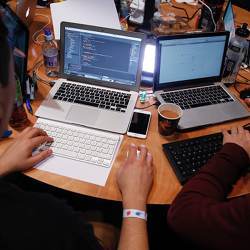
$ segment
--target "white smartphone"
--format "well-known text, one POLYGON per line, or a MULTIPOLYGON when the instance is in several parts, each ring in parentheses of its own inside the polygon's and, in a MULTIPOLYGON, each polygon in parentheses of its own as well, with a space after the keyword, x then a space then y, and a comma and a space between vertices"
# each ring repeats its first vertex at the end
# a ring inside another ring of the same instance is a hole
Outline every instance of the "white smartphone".
POLYGON ((130 123, 129 128, 126 135, 139 138, 146 138, 147 136, 149 126, 151 118, 151 113, 148 111, 141 110, 135 109, 131 120, 130 123))

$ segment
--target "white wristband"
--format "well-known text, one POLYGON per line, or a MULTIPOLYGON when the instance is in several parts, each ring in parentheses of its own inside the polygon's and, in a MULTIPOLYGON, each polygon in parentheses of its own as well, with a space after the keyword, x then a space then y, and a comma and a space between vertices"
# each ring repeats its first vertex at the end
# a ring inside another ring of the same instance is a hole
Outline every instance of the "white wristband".
POLYGON ((123 209, 123 218, 128 218, 130 217, 139 218, 147 221, 147 213, 145 211, 134 209, 123 209))

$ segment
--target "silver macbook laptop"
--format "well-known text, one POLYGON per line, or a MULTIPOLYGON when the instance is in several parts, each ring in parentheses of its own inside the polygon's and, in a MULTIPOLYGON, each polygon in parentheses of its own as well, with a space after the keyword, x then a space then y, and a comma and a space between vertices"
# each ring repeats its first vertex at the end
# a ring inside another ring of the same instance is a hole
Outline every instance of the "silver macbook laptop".
POLYGON ((120 133, 126 133, 138 95, 142 65, 144 42, 145 35, 140 33, 136 33, 71 23, 63 22, 61 25, 61 45, 60 74, 61 78, 55 84, 46 98, 36 112, 37 116, 64 122, 120 133))
POLYGON ((183 130, 195 128, 201 126, 218 123, 249 116, 249 112, 244 107, 233 95, 229 93, 224 85, 220 83, 228 40, 229 32, 216 32, 214 33, 201 33, 185 34, 170 36, 163 36, 158 38, 156 44, 157 49, 156 58, 156 70, 154 82, 154 88, 155 94, 160 103, 168 102, 172 102, 181 106, 184 112, 179 124, 179 129, 183 130))

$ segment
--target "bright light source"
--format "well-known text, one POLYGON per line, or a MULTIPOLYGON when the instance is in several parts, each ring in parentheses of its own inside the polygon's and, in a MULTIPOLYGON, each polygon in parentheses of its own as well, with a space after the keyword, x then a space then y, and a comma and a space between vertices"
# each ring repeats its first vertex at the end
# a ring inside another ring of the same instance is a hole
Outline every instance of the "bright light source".
POLYGON ((30 8, 28 8, 26 12, 26 16, 25 14, 26 18, 29 16, 30 12, 30 8))
POLYGON ((155 63, 155 45, 151 44, 147 44, 145 48, 143 63, 143 72, 154 73, 155 63))

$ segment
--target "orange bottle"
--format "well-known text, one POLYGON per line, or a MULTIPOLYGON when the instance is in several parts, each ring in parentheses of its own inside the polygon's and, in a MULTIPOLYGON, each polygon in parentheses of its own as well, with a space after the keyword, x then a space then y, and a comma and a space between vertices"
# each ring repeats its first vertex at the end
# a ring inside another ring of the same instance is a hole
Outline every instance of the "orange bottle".
POLYGON ((20 82, 17 76, 16 77, 16 96, 13 110, 9 123, 11 127, 18 129, 18 128, 21 129, 27 126, 28 122, 28 120, 26 112, 23 106, 23 100, 21 88, 20 82))

